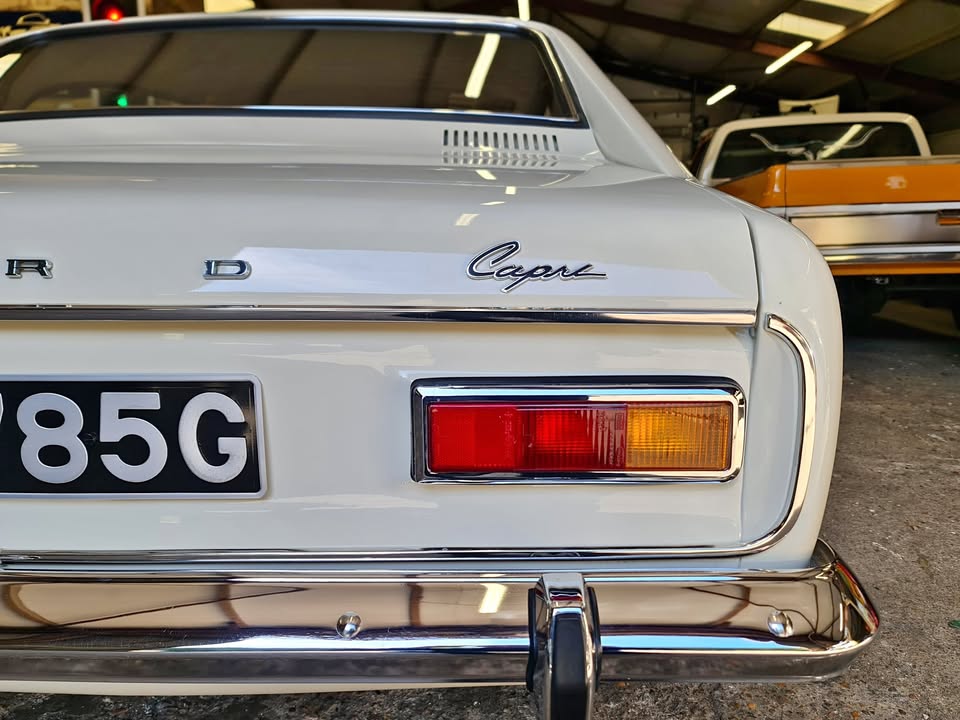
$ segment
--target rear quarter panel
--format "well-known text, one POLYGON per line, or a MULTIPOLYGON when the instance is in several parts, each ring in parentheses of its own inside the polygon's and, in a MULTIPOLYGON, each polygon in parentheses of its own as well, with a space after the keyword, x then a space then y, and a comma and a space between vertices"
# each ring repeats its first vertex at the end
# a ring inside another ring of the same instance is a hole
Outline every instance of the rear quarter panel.
MULTIPOLYGON (((807 342, 816 382, 816 408, 808 426, 799 417, 755 398, 755 422, 757 413, 764 415, 766 421, 776 425, 783 439, 811 432, 813 439, 806 496, 792 529, 783 539, 768 550, 742 561, 743 565, 753 567, 778 567, 808 561, 818 535, 830 487, 839 425, 843 370, 843 336, 836 288, 828 266, 817 249, 805 235, 784 221, 765 211, 731 198, 742 211, 749 225, 754 244, 760 290, 760 322, 771 315, 779 316, 791 323, 807 342)), ((758 330, 751 385, 773 389, 794 375, 786 369, 796 365, 786 346, 770 332, 758 330)), ((748 537, 762 534, 771 517, 770 506, 778 497, 770 488, 745 484, 743 494, 744 533, 748 537)), ((790 495, 782 498, 783 503, 790 502, 790 495)), ((755 439, 748 434, 748 443, 755 439)))

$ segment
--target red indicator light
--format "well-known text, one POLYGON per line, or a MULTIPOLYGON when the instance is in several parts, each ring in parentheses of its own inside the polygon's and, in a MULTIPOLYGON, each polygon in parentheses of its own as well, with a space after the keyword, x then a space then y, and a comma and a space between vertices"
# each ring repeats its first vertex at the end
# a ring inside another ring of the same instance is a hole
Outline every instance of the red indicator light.
POLYGON ((92 3, 91 11, 93 19, 98 20, 106 20, 116 22, 121 20, 127 16, 122 3, 115 0, 99 0, 92 3))

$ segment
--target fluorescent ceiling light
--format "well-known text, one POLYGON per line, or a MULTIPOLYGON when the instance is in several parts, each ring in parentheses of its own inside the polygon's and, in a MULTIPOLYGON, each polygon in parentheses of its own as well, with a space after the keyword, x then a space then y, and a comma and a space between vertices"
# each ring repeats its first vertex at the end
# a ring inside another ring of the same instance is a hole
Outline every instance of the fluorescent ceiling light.
POLYGON ((873 13, 887 5, 890 4, 891 0, 811 0, 818 3, 869 14, 873 13))
POLYGON ((804 41, 767 66, 765 70, 765 74, 773 74, 794 59, 812 47, 813 45, 812 41, 804 41))
POLYGON ((845 147, 864 127, 862 123, 856 123, 849 128, 842 136, 820 153, 819 159, 825 159, 830 157, 845 147))
POLYGON ((476 213, 462 213, 459 217, 455 222, 455 226, 462 227, 469 226, 472 222, 480 214, 476 213))
POLYGON ((467 82, 464 95, 469 98, 479 98, 498 48, 500 41, 500 34, 491 33, 485 35, 478 55, 467 82))
POLYGON ((530 0, 518 0, 518 18, 522 21, 530 21, 530 0))
POLYGON ((21 53, 13 53, 1 56, 0 57, 0 78, 21 58, 21 53))
POLYGON ((496 176, 490 171, 486 169, 477 169, 476 172, 482 179, 492 181, 496 181, 496 176))
POLYGON ((713 105, 733 93, 736 89, 736 85, 729 84, 712 95, 706 100, 706 105, 713 105))
POLYGON ((844 30, 845 26, 790 13, 783 13, 766 25, 767 29, 777 32, 801 36, 818 40, 824 40, 835 35, 844 30))
POLYGON ((517 193, 517 187, 515 186, 506 186, 505 190, 505 194, 508 195, 516 195, 517 193))

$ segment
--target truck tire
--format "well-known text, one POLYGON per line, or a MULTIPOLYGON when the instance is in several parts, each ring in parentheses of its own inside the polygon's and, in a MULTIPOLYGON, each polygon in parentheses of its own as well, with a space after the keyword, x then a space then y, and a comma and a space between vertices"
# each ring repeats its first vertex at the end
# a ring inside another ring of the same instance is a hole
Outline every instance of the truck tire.
POLYGON ((858 334, 865 332, 870 326, 872 316, 881 311, 886 303, 887 298, 883 287, 867 280, 860 278, 852 278, 838 277, 836 281, 841 310, 844 332, 858 334))

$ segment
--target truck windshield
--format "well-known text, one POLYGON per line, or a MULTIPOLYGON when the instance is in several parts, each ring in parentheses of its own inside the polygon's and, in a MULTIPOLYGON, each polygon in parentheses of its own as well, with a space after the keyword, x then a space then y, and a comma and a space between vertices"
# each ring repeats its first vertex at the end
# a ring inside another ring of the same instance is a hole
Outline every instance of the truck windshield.
POLYGON ((457 111, 569 119, 576 117, 571 100, 539 37, 529 32, 390 25, 305 25, 263 20, 234 25, 174 24, 132 27, 32 37, 7 45, 0 57, 0 111, 62 113, 151 108, 248 108, 385 109, 405 111, 457 111))
POLYGON ((713 172, 714 180, 737 178, 763 170, 771 165, 798 160, 818 160, 919 155, 919 149, 911 129, 905 124, 896 122, 858 123, 860 122, 792 125, 764 127, 735 131, 728 135, 719 153, 713 172))

